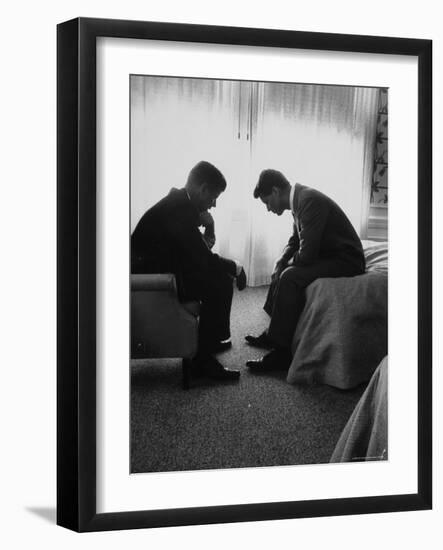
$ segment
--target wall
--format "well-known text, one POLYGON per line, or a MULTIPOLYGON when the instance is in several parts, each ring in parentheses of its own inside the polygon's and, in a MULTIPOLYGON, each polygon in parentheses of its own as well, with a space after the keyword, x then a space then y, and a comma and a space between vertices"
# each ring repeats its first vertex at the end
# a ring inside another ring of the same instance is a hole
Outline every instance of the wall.
MULTIPOLYGON (((96 548, 98 544, 112 548, 172 548, 285 547, 342 549, 405 548, 436 548, 441 541, 442 501, 441 472, 435 471, 435 511, 286 521, 82 535, 77 535, 54 526, 55 484, 55 150, 55 24, 78 15, 85 16, 295 29, 299 30, 434 38, 435 151, 442 151, 443 35, 437 2, 423 0, 418 10, 416 2, 391 3, 375 0, 370 4, 341 0, 332 3, 324 0, 310 3, 274 1, 266 7, 251 1, 240 3, 236 0, 220 2, 166 0, 162 3, 130 1, 70 0, 58 3, 41 0, 5 4, 2 13, 2 97, 0 102, 2 126, 2 213, 0 217, 2 241, 2 343, 1 350, 2 380, 0 405, 2 424, 1 483, 2 541, 7 548, 43 547, 48 548, 96 548)), ((441 399, 435 399, 435 462, 442 464, 441 399)), ((442 280, 441 246, 442 220, 435 219, 436 243, 435 281, 442 280)), ((435 337, 440 339, 443 306, 440 288, 435 288, 435 337)), ((435 344, 435 387, 441 391, 441 345, 438 339, 435 344)), ((441 155, 435 155, 434 182, 443 181, 441 155)), ((443 206, 442 185, 435 185, 435 212, 443 206)))

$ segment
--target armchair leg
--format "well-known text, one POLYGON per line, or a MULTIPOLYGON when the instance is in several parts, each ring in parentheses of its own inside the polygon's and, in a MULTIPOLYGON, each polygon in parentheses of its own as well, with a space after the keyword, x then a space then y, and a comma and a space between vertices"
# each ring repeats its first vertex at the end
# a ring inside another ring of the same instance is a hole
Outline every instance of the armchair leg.
POLYGON ((183 378, 183 389, 187 390, 188 388, 189 390, 189 381, 191 366, 192 360, 188 358, 184 358, 182 362, 183 378))

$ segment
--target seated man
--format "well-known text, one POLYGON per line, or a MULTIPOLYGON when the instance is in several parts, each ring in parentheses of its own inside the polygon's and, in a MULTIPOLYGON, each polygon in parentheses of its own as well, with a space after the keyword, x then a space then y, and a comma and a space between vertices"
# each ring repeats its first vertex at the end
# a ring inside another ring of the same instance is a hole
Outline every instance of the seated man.
POLYGON ((176 279, 179 297, 182 301, 197 300, 201 302, 199 329, 199 350, 194 362, 195 371, 218 379, 238 379, 239 371, 225 369, 211 354, 230 347, 230 313, 233 291, 233 282, 236 278, 238 288, 242 290, 246 285, 246 278, 243 268, 233 261, 221 257, 210 250, 215 241, 214 222, 208 210, 216 205, 216 200, 226 187, 225 178, 216 167, 203 160, 192 169, 183 189, 171 189, 169 194, 148 210, 139 221, 131 237, 131 273, 173 273, 176 279), (206 227, 203 235, 199 229, 200 225, 206 227))
POLYGON ((271 279, 271 283, 264 308, 271 318, 268 330, 259 336, 246 336, 246 340, 251 346, 271 348, 271 352, 258 361, 247 361, 247 366, 252 370, 258 371, 288 368, 291 360, 290 346, 299 317, 304 307, 305 289, 310 283, 319 278, 332 277, 349 277, 365 273, 365 260, 361 242, 348 218, 337 204, 321 192, 297 183, 293 187, 283 174, 278 171, 269 169, 262 172, 254 191, 254 197, 260 199, 272 213, 280 215, 286 210, 291 210, 294 220, 294 230, 282 255, 277 261, 271 279))

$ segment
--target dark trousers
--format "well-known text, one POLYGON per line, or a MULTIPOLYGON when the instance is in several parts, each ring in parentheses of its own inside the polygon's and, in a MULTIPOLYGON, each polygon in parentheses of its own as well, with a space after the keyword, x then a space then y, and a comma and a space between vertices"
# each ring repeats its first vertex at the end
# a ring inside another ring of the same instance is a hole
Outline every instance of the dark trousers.
POLYGON ((233 278, 227 273, 223 271, 217 271, 213 276, 204 293, 201 297, 201 303, 199 325, 199 350, 204 351, 215 343, 230 338, 230 316, 233 293, 233 278))
POLYGON ((336 259, 324 259, 312 265, 299 267, 293 266, 287 267, 281 274, 278 280, 274 281, 270 286, 264 308, 271 318, 268 333, 270 339, 278 348, 289 348, 300 316, 305 304, 305 289, 310 283, 319 278, 351 277, 363 273, 362 267, 357 267, 352 263, 336 259))
POLYGON ((233 285, 235 270, 235 263, 218 256, 218 261, 212 266, 204 283, 196 282, 195 272, 187 272, 180 266, 164 265, 158 261, 151 260, 137 263, 133 261, 132 268, 132 273, 174 273, 180 302, 195 301, 200 301, 199 330, 199 350, 204 352, 215 343, 230 338, 230 316, 233 294, 233 285))

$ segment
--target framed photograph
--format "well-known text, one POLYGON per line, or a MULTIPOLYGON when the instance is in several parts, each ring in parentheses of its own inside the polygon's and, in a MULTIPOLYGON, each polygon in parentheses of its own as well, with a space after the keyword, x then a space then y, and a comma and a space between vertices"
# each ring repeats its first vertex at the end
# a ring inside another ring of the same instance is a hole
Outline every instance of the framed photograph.
POLYGON ((432 41, 415 39, 314 33, 293 31, 79 18, 58 25, 57 95, 58 265, 58 471, 57 524, 79 532, 430 509, 432 505, 432 205, 432 41))

